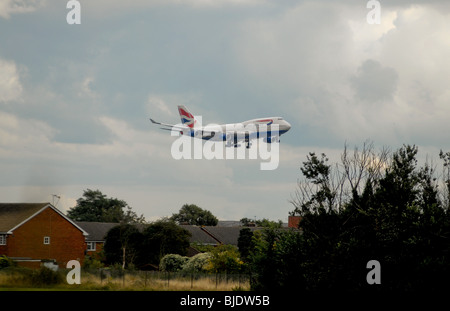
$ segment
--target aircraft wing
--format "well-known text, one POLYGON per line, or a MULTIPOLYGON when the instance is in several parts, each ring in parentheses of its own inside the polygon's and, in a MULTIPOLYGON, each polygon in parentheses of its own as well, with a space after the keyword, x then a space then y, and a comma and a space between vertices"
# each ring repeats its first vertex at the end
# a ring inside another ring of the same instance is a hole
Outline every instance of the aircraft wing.
POLYGON ((150 121, 154 124, 155 124, 166 127, 167 128, 160 128, 166 130, 171 130, 175 128, 175 129, 184 130, 190 130, 190 128, 186 126, 181 126, 169 124, 158 122, 150 118, 150 121))

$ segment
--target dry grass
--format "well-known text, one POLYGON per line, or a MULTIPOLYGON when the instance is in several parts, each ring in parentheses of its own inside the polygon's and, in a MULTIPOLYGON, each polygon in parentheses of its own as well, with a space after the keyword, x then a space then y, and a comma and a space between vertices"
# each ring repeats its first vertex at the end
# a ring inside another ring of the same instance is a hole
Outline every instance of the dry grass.
POLYGON ((38 289, 38 288, 54 290, 113 290, 141 291, 145 290, 152 291, 222 291, 242 290, 245 291, 250 289, 249 281, 245 278, 227 278, 224 276, 209 275, 193 276, 169 275, 162 273, 157 274, 153 273, 142 273, 127 274, 124 276, 113 277, 109 276, 100 278, 100 273, 88 273, 82 272, 81 277, 81 284, 77 285, 70 285, 65 282, 65 273, 61 272, 64 276, 62 284, 41 286, 37 287, 29 282, 28 276, 31 271, 22 269, 18 270, 13 269, 5 271, 0 270, 0 289, 10 289, 12 288, 20 290, 38 289))

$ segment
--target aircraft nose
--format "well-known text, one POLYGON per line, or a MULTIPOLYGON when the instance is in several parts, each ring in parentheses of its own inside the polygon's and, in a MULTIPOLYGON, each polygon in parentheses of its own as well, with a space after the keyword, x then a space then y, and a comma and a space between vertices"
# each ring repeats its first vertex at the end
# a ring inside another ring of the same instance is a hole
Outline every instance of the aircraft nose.
POLYGON ((289 122, 285 121, 286 125, 285 123, 286 129, 286 131, 289 131, 291 128, 291 124, 289 122))

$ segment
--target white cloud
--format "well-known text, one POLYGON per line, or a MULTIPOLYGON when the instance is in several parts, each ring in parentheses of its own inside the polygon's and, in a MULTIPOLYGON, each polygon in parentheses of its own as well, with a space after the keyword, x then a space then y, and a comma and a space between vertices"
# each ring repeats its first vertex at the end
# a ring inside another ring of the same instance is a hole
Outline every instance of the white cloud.
POLYGON ((0 58, 0 102, 7 102, 16 100, 20 99, 23 91, 23 87, 20 78, 19 71, 14 61, 7 61, 0 58))
POLYGON ((141 11, 147 9, 166 7, 190 8, 200 10, 208 9, 212 10, 216 10, 230 8, 236 8, 257 7, 262 5, 266 5, 271 2, 264 0, 135 0, 126 2, 122 0, 95 0, 97 1, 82 2, 82 10, 98 19, 110 18, 125 14, 127 12, 132 12, 141 11))
POLYGON ((160 97, 152 95, 151 94, 148 98, 147 111, 151 114, 156 110, 160 112, 169 116, 175 116, 174 111, 173 113, 173 108, 169 107, 165 100, 160 97))
POLYGON ((41 7, 42 7, 46 4, 47 0, 0 0, 0 17, 8 19, 13 14, 18 14, 29 13, 34 11, 41 7))
POLYGON ((366 22, 366 7, 333 3, 303 2, 279 15, 249 20, 244 26, 236 48, 241 67, 251 79, 258 81, 259 86, 269 90, 287 103, 282 108, 292 113, 289 117, 295 127, 307 128, 316 142, 323 143, 349 140, 354 142, 369 139, 388 144, 410 141, 420 144, 439 142, 444 145, 449 145, 445 134, 450 129, 446 118, 450 113, 448 79, 450 75, 450 35, 450 19, 447 11, 439 11, 428 5, 397 6, 382 6, 381 25, 371 25, 366 22), (367 69, 368 62, 376 64, 377 68, 367 69), (368 105, 369 101, 378 104, 368 105))
POLYGON ((12 114, 0 111, 0 156, 10 156, 14 158, 33 157, 42 152, 47 148, 55 131, 45 123, 41 121, 29 119, 21 119, 12 114))

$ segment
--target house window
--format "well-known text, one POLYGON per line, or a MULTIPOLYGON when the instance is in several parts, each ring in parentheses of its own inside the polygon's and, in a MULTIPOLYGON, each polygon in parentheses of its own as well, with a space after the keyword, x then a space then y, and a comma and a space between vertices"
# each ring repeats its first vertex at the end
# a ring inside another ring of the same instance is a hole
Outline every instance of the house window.
POLYGON ((0 235, 0 245, 6 245, 6 235, 0 235))
POLYGON ((50 243, 50 237, 46 236, 44 238, 44 243, 45 245, 49 245, 50 243))
POLYGON ((87 242, 87 251, 96 251, 96 242, 87 242))

